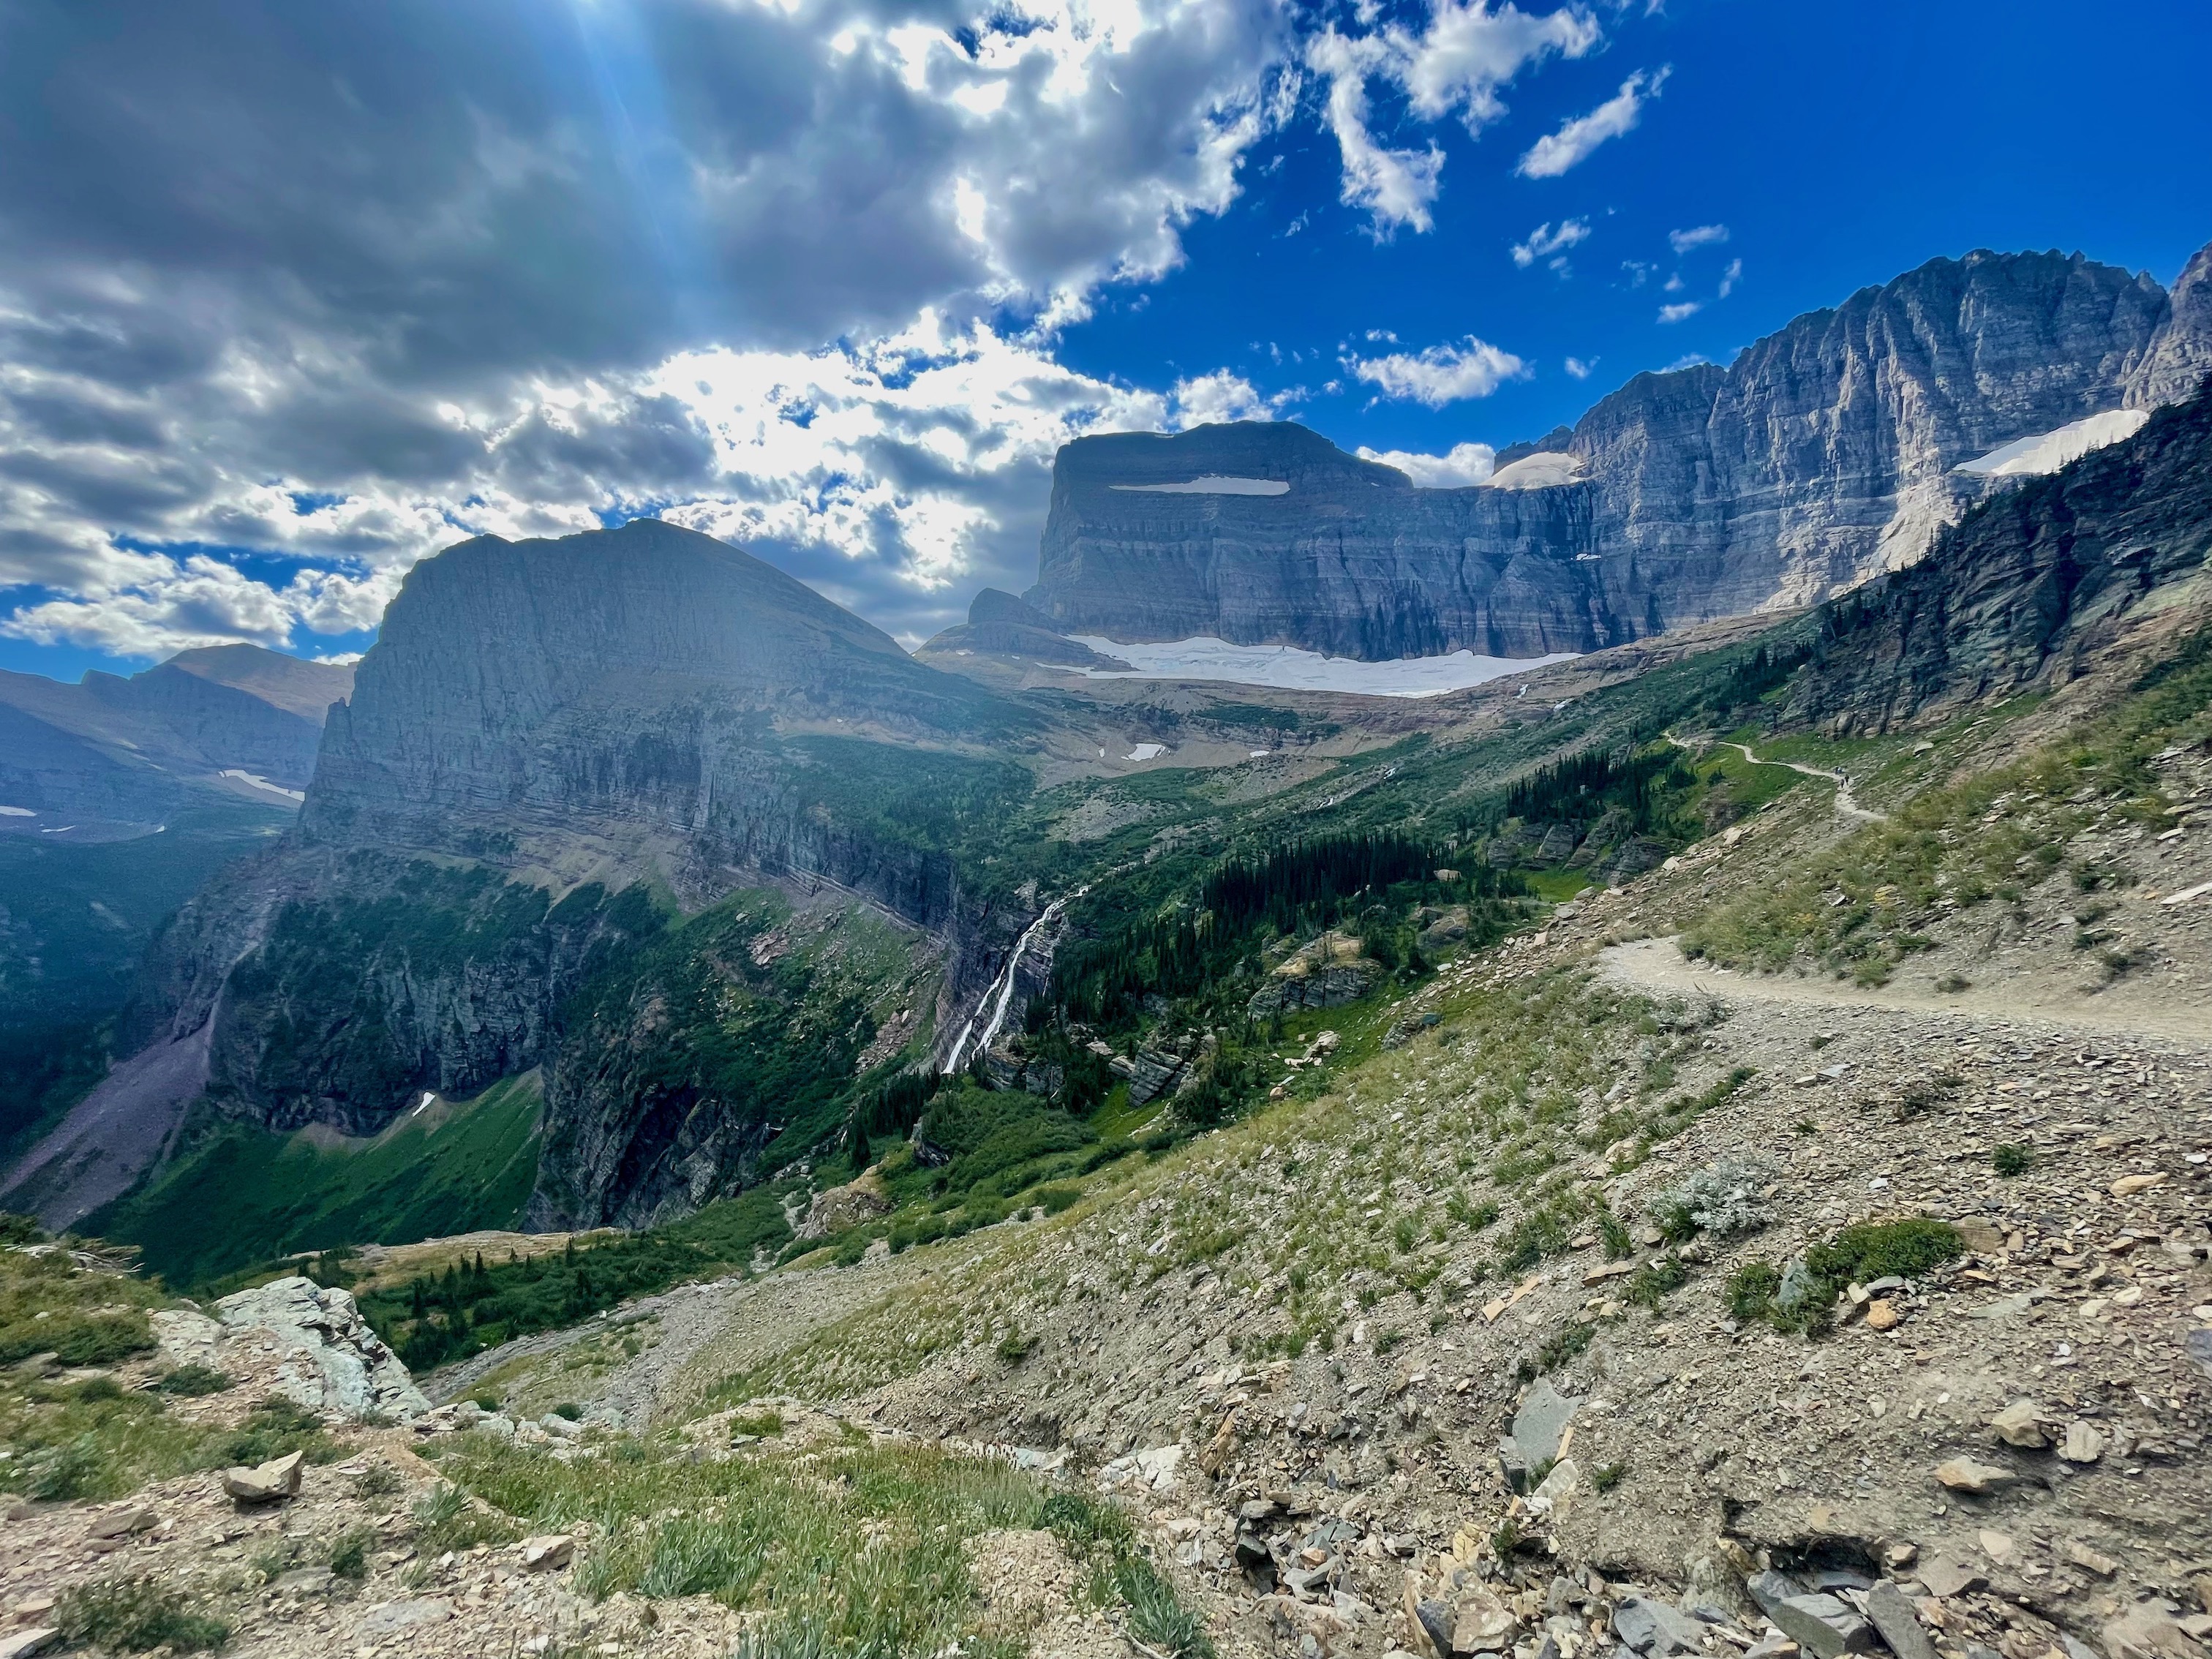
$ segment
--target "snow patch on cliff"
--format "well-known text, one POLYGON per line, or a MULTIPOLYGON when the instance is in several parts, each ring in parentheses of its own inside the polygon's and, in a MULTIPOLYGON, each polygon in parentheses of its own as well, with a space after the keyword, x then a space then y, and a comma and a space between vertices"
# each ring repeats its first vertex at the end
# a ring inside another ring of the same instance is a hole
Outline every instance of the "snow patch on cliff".
POLYGON ((2094 450, 2133 436, 2149 417, 2147 410, 2124 409, 2105 411, 2080 419, 2046 433, 2021 438, 1957 466, 1955 471, 1978 476, 2000 477, 2048 475, 2094 450))
POLYGON ((1583 477, 1586 464, 1582 457, 1565 453, 1544 452, 1528 455, 1492 472, 1481 487, 1510 489, 1534 489, 1558 487, 1577 483, 1583 477))
POLYGON ((1108 487, 1115 490, 1149 493, 1212 494, 1253 496, 1273 496, 1287 493, 1291 486, 1284 481, 1219 475, 1206 475, 1188 481, 1151 484, 1112 484, 1108 487))
POLYGON ((1334 658, 1288 646, 1241 646, 1206 635, 1171 642, 1126 643, 1099 637, 1076 636, 1082 644, 1132 664, 1133 671, 1084 670, 1088 678, 1220 681, 1276 689, 1334 691, 1385 696, 1427 697, 1462 690, 1498 678, 1568 659, 1575 653, 1557 653, 1528 660, 1480 657, 1467 650, 1440 656, 1380 661, 1334 658))

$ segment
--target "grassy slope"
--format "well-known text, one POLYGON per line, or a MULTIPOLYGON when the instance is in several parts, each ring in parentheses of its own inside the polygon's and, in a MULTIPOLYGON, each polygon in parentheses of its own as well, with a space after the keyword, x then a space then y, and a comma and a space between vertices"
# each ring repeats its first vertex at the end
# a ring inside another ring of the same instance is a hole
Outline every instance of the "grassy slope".
POLYGON ((368 1242, 396 1243, 518 1224, 535 1178, 541 1091, 534 1074, 498 1084, 475 1099, 404 1119, 371 1141, 332 1143, 307 1132, 284 1137, 239 1125, 217 1131, 148 1188, 87 1219, 85 1231, 141 1245, 148 1267, 177 1285, 199 1284, 280 1255, 368 1242))

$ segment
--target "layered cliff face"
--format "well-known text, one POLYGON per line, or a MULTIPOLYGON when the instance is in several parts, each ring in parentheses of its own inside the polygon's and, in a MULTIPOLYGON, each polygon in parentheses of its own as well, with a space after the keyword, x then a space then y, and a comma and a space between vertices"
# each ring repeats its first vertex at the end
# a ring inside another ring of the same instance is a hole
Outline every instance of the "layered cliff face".
POLYGON ((2207 524, 2212 524, 2212 392, 2156 413, 2136 435, 1995 499, 1942 534, 1925 561, 1879 580, 1828 609, 1815 658, 1791 685, 1788 716, 1845 732, 1877 732, 1968 705, 2063 683, 2128 624, 2150 614, 2212 605, 2212 568, 2207 565, 2207 524))
POLYGON ((1025 597, 1061 629, 1134 641, 1207 635, 1377 659, 1462 649, 1504 657, 1589 650, 1695 621, 1810 601, 1920 556, 1936 531, 2003 482, 1955 470, 1994 449, 2099 413, 2182 396, 2200 359, 2212 366, 2212 270, 2201 253, 2171 298, 2154 281, 2075 256, 1981 253, 1936 261, 1761 339, 1730 364, 1639 376, 1593 408, 1572 430, 1503 453, 1498 473, 1474 489, 1421 490, 1389 469, 1353 459, 1303 428, 1273 422, 1079 440, 1060 452, 1036 585, 1025 597))
POLYGON ((221 1112, 282 1130, 314 1122, 373 1133, 433 1091, 458 1097, 534 1065, 547 1068, 538 1218, 589 1224, 678 1211, 746 1180, 801 1099, 830 1109, 873 1067, 930 1041, 940 990, 975 994, 995 945, 1028 915, 967 890, 968 837, 1001 824, 1032 788, 1022 765, 983 753, 1029 741, 1035 716, 969 683, 915 662, 887 636, 738 549, 670 526, 646 522, 550 542, 470 541, 415 568, 360 668, 350 702, 333 709, 298 832, 265 857, 235 869, 185 908, 149 960, 139 1035, 168 1041, 207 1030, 206 1093, 221 1112), (775 887, 799 896, 836 948, 793 952, 753 913, 775 887), (748 926, 729 921, 730 895, 750 893, 748 926))

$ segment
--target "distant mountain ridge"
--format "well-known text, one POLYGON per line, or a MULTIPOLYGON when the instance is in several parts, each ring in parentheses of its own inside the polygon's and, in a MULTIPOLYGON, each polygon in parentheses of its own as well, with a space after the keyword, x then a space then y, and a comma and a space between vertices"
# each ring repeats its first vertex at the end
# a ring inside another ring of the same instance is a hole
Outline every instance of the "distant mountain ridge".
POLYGON ((1370 659, 1468 650, 1505 658, 1600 648, 1701 620, 1811 602, 1920 556, 1936 530, 2006 483, 1956 469, 1992 450, 2108 410, 2154 406, 2187 395, 2212 359, 2212 248, 2194 258, 2171 295, 2156 281, 2075 255, 1979 252, 1938 260, 1795 321, 1745 349, 1733 363, 1638 375, 1566 429, 1503 452, 1492 485, 1421 490, 1395 470, 1355 459, 1293 422, 1241 422, 1172 435, 1111 434, 1074 441, 1060 452, 1036 583, 1024 597, 1060 629, 1133 641, 1212 635, 1240 644, 1282 643, 1370 659), (1273 495, 1205 488, 1208 477, 1286 483, 1273 495))
POLYGON ((173 812, 189 789, 210 787, 278 805, 298 799, 312 776, 326 711, 352 690, 352 667, 309 662, 242 643, 187 651, 130 678, 94 670, 76 686, 33 675, 0 671, 0 805, 15 808, 9 823, 31 829, 52 828, 52 818, 113 825, 153 825, 173 812))

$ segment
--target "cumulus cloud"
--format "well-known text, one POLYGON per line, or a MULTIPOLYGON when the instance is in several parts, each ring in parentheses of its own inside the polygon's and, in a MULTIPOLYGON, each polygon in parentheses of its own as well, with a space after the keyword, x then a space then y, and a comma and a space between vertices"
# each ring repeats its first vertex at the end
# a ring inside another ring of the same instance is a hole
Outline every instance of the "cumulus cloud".
POLYGON ((1378 386, 1386 397, 1410 399, 1436 409, 1454 401, 1486 397, 1509 380, 1526 378, 1530 371, 1520 358, 1469 335, 1462 343, 1431 346, 1417 354, 1400 353, 1351 362, 1347 366, 1358 379, 1378 386))
POLYGON ((1170 398, 1171 408, 1167 424, 1176 430, 1210 423, 1275 418, 1295 398, 1294 392, 1265 396, 1255 390, 1245 379, 1224 369, 1206 375, 1182 380, 1175 385, 1170 398))
POLYGON ((1378 451, 1362 446, 1356 453, 1363 459, 1389 465, 1407 474, 1418 487, 1440 489, 1478 485, 1488 478, 1495 470, 1495 452, 1492 445, 1471 442, 1457 444, 1444 456, 1401 451, 1378 451))
POLYGON ((1668 325, 1682 321, 1701 311, 1705 302, 1698 301, 1687 301, 1662 306, 1658 311, 1657 320, 1662 324, 1668 325))
POLYGON ((1669 245, 1678 257, 1696 248, 1728 242, 1730 234, 1728 227, 1722 224, 1711 224, 1686 229, 1674 229, 1668 234, 1669 245))
POLYGON ((1638 125, 1644 105, 1658 97, 1671 69, 1665 66, 1652 75, 1638 70, 1622 83, 1616 95, 1587 114, 1567 121, 1557 132, 1542 137, 1521 158, 1515 170, 1522 176, 1534 179, 1558 177, 1575 167, 1607 141, 1626 134, 1638 125))
POLYGON ((762 537, 802 574, 902 617, 963 569, 995 572, 1025 534, 1052 445, 1101 421, 1160 426, 1183 404, 1073 374, 1051 361, 1054 331, 1085 313, 1102 284, 1150 282, 1181 261, 1182 228, 1232 202, 1247 151, 1298 106, 1295 43, 1273 0, 784 1, 750 7, 665 0, 532 11, 497 0, 336 0, 304 17, 262 0, 211 0, 188 16, 156 8, 120 30, 82 8, 32 4, 0 13, 0 76, 12 165, 0 173, 0 586, 13 633, 143 655, 219 637, 263 640, 369 627, 410 562, 469 533, 558 534, 644 510, 712 521, 762 537), (222 549, 276 556, 295 573, 257 580, 222 549))
POLYGON ((1570 355, 1565 359, 1564 367, 1568 375, 1578 380, 1587 380, 1594 371, 1599 360, 1594 357, 1587 361, 1570 355))
POLYGON ((1431 122, 1455 118, 1473 134, 1505 113, 1501 91, 1527 69, 1551 56, 1579 57, 1600 42, 1601 31, 1588 13, 1571 7, 1534 15, 1516 7, 1435 0, 1425 28, 1415 32, 1395 22, 1364 34, 1347 34, 1331 26, 1306 44, 1305 68, 1328 84, 1323 118, 1340 145, 1342 201, 1367 212, 1378 236, 1405 228, 1424 233, 1432 227, 1431 206, 1440 190, 1444 154, 1432 140, 1398 148, 1375 136, 1370 82, 1379 82, 1401 94, 1413 117, 1431 122))
POLYGON ((1526 269, 1539 260, 1561 254, 1588 239, 1591 229, 1586 219, 1564 220, 1555 232, 1548 221, 1538 227, 1523 242, 1512 245, 1510 252, 1515 265, 1526 269))

